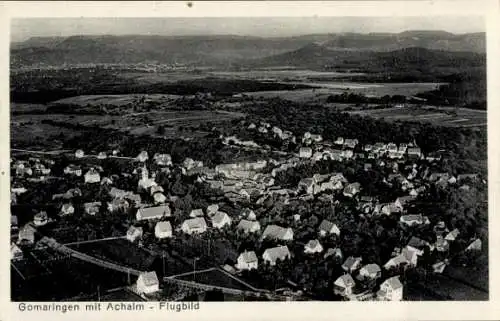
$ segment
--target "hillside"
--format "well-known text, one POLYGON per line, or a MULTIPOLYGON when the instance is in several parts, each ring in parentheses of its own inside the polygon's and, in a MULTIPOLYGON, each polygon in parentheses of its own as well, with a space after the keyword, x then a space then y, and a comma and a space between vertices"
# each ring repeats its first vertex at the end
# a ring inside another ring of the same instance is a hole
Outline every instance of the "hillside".
POLYGON ((246 66, 248 60, 267 59, 278 62, 289 56, 302 64, 300 56, 310 54, 310 52, 322 62, 327 55, 332 55, 336 60, 352 56, 362 60, 370 58, 354 52, 388 52, 410 47, 419 47, 427 49, 457 52, 468 52, 485 53, 485 33, 458 35, 436 31, 408 31, 396 34, 381 33, 363 34, 352 33, 307 35, 291 37, 270 38, 243 36, 136 36, 82 36, 60 37, 34 37, 25 41, 11 44, 11 64, 13 68, 32 65, 55 65, 85 63, 128 63, 147 62, 229 66, 235 64, 246 66), (325 52, 316 52, 325 48, 325 52))

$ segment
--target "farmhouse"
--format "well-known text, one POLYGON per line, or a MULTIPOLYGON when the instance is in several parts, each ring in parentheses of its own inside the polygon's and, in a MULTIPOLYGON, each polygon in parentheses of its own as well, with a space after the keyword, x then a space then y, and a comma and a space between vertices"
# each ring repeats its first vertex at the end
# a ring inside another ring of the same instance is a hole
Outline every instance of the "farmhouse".
POLYGON ((136 218, 138 221, 145 220, 159 219, 163 217, 166 217, 171 216, 171 211, 168 205, 159 205, 161 206, 142 208, 138 209, 136 214, 136 218))
POLYGON ((159 291, 159 281, 156 272, 152 271, 153 272, 145 272, 140 274, 137 280, 136 284, 137 292, 140 293, 145 294, 149 294, 154 293, 159 291))
POLYGON ((345 296, 349 296, 353 293, 353 289, 355 286, 355 282, 351 275, 349 274, 345 274, 336 279, 334 283, 334 293, 338 295, 345 296))
POLYGON ((380 289, 377 293, 378 300, 385 301, 401 301, 403 298, 403 286, 399 279, 399 276, 395 276, 386 280, 380 285, 380 289))
POLYGON ((293 230, 290 228, 284 228, 277 225, 268 225, 264 231, 262 235, 262 239, 270 238, 271 239, 287 241, 293 240, 293 235, 294 237, 293 230))
POLYGON ((127 230, 126 237, 126 239, 130 241, 130 242, 134 242, 139 239, 142 238, 143 232, 143 231, 142 227, 138 227, 132 226, 127 230))
POLYGON ((264 261, 269 263, 272 266, 276 265, 277 261, 283 261, 290 258, 291 256, 290 252, 287 246, 277 246, 279 247, 269 248, 265 250, 262 256, 264 261))
POLYGON ((157 222, 155 226, 155 235, 158 239, 169 238, 173 236, 172 231, 172 227, 169 221, 162 221, 161 222, 157 222))
POLYGON ((242 231, 245 233, 252 233, 260 231, 261 227, 260 228, 260 223, 257 221, 253 221, 242 219, 237 226, 237 230, 242 231))
POLYGON ((198 217, 196 218, 188 219, 183 222, 181 226, 181 230, 185 233, 190 235, 193 234, 200 234, 206 232, 207 228, 206 220, 202 217, 198 217))
POLYGON ((304 249, 304 253, 311 254, 316 253, 320 253, 323 251, 323 247, 318 240, 311 240, 305 245, 304 249))
POLYGON ((85 183, 100 183, 101 180, 99 172, 97 171, 93 168, 92 168, 84 175, 84 179, 85 183))
POLYGON ((342 265, 342 269, 347 272, 349 273, 353 273, 355 270, 359 269, 361 265, 362 259, 361 257, 355 257, 351 256, 346 259, 346 260, 342 265))
POLYGON ((331 234, 335 234, 338 236, 340 235, 340 231, 337 225, 327 220, 323 220, 320 225, 319 228, 319 232, 321 236, 325 236, 331 234))
POLYGON ((257 269, 258 267, 258 259, 254 251, 246 251, 242 253, 241 253, 237 259, 237 261, 236 268, 240 270, 248 270, 257 269))
POLYGON ((224 212, 218 211, 212 218, 212 226, 216 228, 221 229, 225 226, 228 225, 230 225, 232 221, 228 214, 224 212))

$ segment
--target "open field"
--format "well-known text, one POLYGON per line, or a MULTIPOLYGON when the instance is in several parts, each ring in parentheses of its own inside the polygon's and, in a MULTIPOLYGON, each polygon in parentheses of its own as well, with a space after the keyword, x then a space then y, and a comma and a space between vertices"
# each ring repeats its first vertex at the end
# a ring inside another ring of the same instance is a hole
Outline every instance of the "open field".
POLYGON ((373 117, 383 119, 387 121, 407 121, 428 122, 437 125, 452 127, 485 127, 487 124, 487 112, 485 111, 460 108, 444 108, 421 108, 417 109, 397 108, 378 109, 354 111, 350 112, 350 114, 373 117))
POLYGON ((107 104, 117 106, 124 106, 135 103, 142 99, 146 101, 154 101, 159 103, 163 103, 168 102, 174 99, 180 98, 180 96, 176 95, 151 94, 137 95, 132 94, 130 95, 127 94, 123 95, 85 95, 70 97, 58 100, 51 104, 66 104, 84 106, 89 105, 103 105, 107 104))
POLYGON ((230 288, 240 290, 247 291, 251 291, 252 289, 236 279, 217 269, 214 269, 209 271, 199 272, 182 276, 176 277, 176 278, 187 281, 192 281, 208 285, 230 288))

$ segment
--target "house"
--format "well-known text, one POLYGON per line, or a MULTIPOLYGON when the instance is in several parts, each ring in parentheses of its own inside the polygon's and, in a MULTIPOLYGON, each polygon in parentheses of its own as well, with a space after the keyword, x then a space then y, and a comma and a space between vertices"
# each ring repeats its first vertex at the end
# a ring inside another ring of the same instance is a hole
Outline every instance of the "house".
POLYGON ((401 301, 403 298, 403 286, 399 279, 399 276, 395 276, 385 280, 380 286, 380 290, 377 292, 377 296, 378 300, 385 301, 401 301))
POLYGON ((101 180, 99 172, 93 168, 91 168, 86 174, 85 172, 84 179, 85 183, 100 183, 101 180))
POLYGON ((361 265, 362 259, 361 257, 355 257, 351 256, 347 258, 342 265, 342 269, 347 272, 349 273, 353 273, 355 270, 359 269, 361 265))
POLYGON ((418 147, 410 147, 406 149, 408 150, 407 151, 408 157, 416 159, 418 159, 422 158, 422 153, 420 148, 418 147))
POLYGON ((153 158, 155 162, 158 166, 171 166, 172 164, 172 160, 171 155, 167 154, 157 154, 159 153, 155 154, 153 158))
POLYGON ((400 218, 400 222, 408 226, 420 225, 424 224, 428 224, 430 223, 427 217, 420 215, 422 214, 415 215, 417 214, 411 214, 407 215, 402 215, 400 218))
POLYGON ((75 156, 76 158, 80 158, 84 157, 84 151, 80 149, 79 149, 75 151, 75 156))
POLYGON ((315 181, 311 178, 305 178, 301 180, 300 180, 298 184, 298 189, 297 187, 298 192, 304 192, 307 194, 312 194, 314 193, 314 189, 316 185, 314 182, 315 181))
POLYGON ((157 222, 155 226, 155 235, 158 239, 169 238, 173 236, 171 223, 167 221, 160 221, 162 222, 157 222))
POLYGON ((276 265, 277 261, 283 261, 290 258, 291 256, 290 252, 287 246, 277 246, 279 247, 269 248, 265 250, 262 256, 264 261, 269 263, 272 266, 276 265))
POLYGON ((43 226, 47 224, 48 222, 48 216, 46 212, 44 211, 42 211, 34 215, 34 218, 33 222, 35 226, 43 226))
POLYGON ((124 199, 120 198, 116 198, 109 202, 107 204, 107 208, 109 212, 114 212, 120 210, 124 210, 130 207, 130 205, 128 201, 124 199))
POLYGON ((171 211, 168 205, 159 205, 161 206, 151 207, 146 207, 138 209, 136 215, 136 219, 139 221, 144 220, 148 220, 159 219, 165 217, 171 216, 171 211))
POLYGON ((363 151, 367 152, 371 152, 373 149, 373 145, 369 144, 366 144, 365 146, 364 144, 363 151))
POLYGON ((112 179, 107 177, 103 177, 101 180, 101 185, 109 185, 113 184, 113 180, 112 179))
POLYGON ((181 230, 185 233, 190 235, 195 234, 200 234, 206 232, 207 228, 206 220, 202 217, 195 217, 197 218, 188 219, 183 222, 181 226, 181 230))
POLYGON ((327 220, 323 220, 320 225, 319 228, 319 232, 321 236, 327 236, 325 235, 336 234, 338 237, 340 234, 340 230, 337 225, 327 220))
POLYGON ((288 241, 293 240, 293 238, 294 234, 292 229, 290 228, 284 228, 277 225, 268 225, 264 231, 262 235, 262 239, 270 238, 273 239, 277 240, 288 241))
POLYGON ((478 174, 459 174, 457 177, 457 181, 460 182, 464 180, 468 179, 474 182, 478 180, 478 174))
POLYGON ((204 213, 203 215, 203 210, 201 209, 195 209, 191 211, 189 216, 192 218, 201 217, 203 217, 204 213))
POLYGON ((460 233, 458 229, 456 228, 450 232, 445 236, 445 240, 448 241, 455 241, 459 234, 460 233))
POLYGON ((394 143, 388 143, 386 146, 386 150, 389 152, 397 152, 398 150, 398 148, 396 144, 394 143))
POLYGON ((344 259, 343 258, 343 255, 341 249, 339 248, 334 248, 336 249, 330 248, 326 251, 326 252, 324 256, 323 255, 324 259, 325 259, 331 256, 332 256, 340 260, 344 259))
POLYGON ((152 196, 156 193, 163 193, 164 191, 163 187, 158 185, 157 185, 150 187, 150 195, 152 195, 152 196))
POLYGON ((155 204, 162 204, 166 202, 166 196, 162 193, 158 192, 153 195, 153 199, 155 204))
POLYGON ((398 152, 403 154, 406 153, 406 152, 408 148, 408 144, 405 143, 401 143, 400 145, 399 143, 398 152))
POLYGON ((212 226, 215 228, 221 229, 225 227, 226 225, 230 225, 232 222, 232 221, 228 214, 224 212, 218 211, 217 213, 213 215, 212 220, 212 226))
POLYGON ((143 232, 143 231, 142 227, 140 227, 130 226, 130 227, 127 231, 126 235, 126 239, 130 241, 130 242, 134 242, 139 239, 142 238, 143 232))
POLYGON ((137 157, 136 158, 137 161, 145 163, 143 162, 145 162, 149 159, 148 152, 146 151, 141 151, 137 157))
POLYGON ((414 236, 412 236, 407 245, 407 248, 414 251, 418 253, 418 255, 423 255, 424 249, 427 244, 428 243, 419 238, 414 236))
POLYGON ((353 289, 355 286, 355 282, 351 275, 349 274, 345 274, 336 279, 334 283, 334 293, 338 295, 344 296, 348 296, 352 295, 353 291, 353 289))
POLYGON ((258 259, 254 251, 245 251, 238 256, 237 261, 236 268, 240 270, 248 270, 257 269, 258 267, 258 259))
POLYGON ((84 203, 84 209, 86 214, 91 215, 95 215, 100 212, 100 208, 102 204, 101 202, 87 202, 89 203, 84 203))
POLYGON ((357 139, 345 139, 344 142, 343 146, 349 148, 354 149, 359 142, 357 139))
POLYGON ((372 263, 364 266, 360 269, 358 277, 359 280, 372 280, 381 277, 381 270, 380 266, 374 263, 372 263))
POLYGON ((304 253, 311 254, 316 253, 320 253, 323 251, 323 247, 318 240, 311 240, 305 245, 304 249, 304 253))
POLYGON ((149 294, 154 293, 159 291, 159 281, 156 272, 152 271, 150 272, 144 272, 140 274, 137 280, 136 284, 137 292, 143 294, 149 294))
POLYGON ((405 266, 409 264, 409 261, 407 260, 405 255, 401 254, 397 255, 388 260, 388 262, 384 265, 384 269, 388 270, 394 268, 398 268, 402 266, 405 266))
POLYGON ((244 208, 241 213, 240 216, 246 218, 247 220, 254 221, 256 220, 256 215, 254 211, 248 208, 244 208))
POLYGON ((334 142, 334 144, 339 145, 344 145, 344 138, 342 137, 338 137, 334 142))
POLYGON ((23 242, 26 242, 30 244, 34 244, 35 240, 35 236, 36 230, 34 226, 30 224, 26 224, 19 230, 17 243, 19 244, 23 242))
POLYGON ((449 243, 446 239, 441 236, 437 236, 437 238, 434 247, 435 245, 435 249, 439 252, 447 252, 449 249, 449 243))
POLYGON ((125 196, 128 192, 125 191, 114 187, 113 186, 109 192, 109 195, 113 198, 124 198, 125 196))
POLYGON ((23 253, 22 251, 15 243, 11 243, 10 251, 11 255, 11 260, 14 261, 23 259, 23 253))
POLYGON ((418 257, 424 252, 417 251, 411 248, 407 247, 406 247, 401 251, 401 255, 405 258, 409 265, 414 267, 417 266, 418 261, 418 257))
POLYGON ((447 265, 443 260, 432 265, 433 271, 435 273, 440 273, 440 274, 444 272, 444 268, 445 269, 447 265))
POLYGON ((347 197, 353 197, 359 192, 361 187, 360 183, 351 183, 344 188, 343 195, 347 197))
POLYGON ((206 211, 208 216, 212 216, 217 213, 219 209, 219 205, 217 204, 213 204, 208 206, 207 207, 206 211))
POLYGON ((107 157, 106 153, 104 152, 100 152, 97 157, 99 159, 106 159, 107 157))
POLYGON ((64 169, 64 174, 69 174, 73 175, 78 176, 78 177, 82 175, 82 171, 80 167, 75 165, 70 164, 65 168, 64 169))
POLYGON ((364 170, 367 171, 371 171, 373 168, 373 164, 369 163, 365 163, 364 166, 364 170))
POLYGON ((482 241, 480 239, 476 239, 471 243, 470 244, 466 249, 466 251, 481 251, 482 247, 482 241))
POLYGON ((70 215, 74 214, 75 210, 72 204, 70 203, 64 203, 61 208, 60 215, 70 215))
POLYGON ((237 230, 239 231, 243 231, 245 233, 252 233, 260 231, 261 227, 260 228, 260 223, 257 221, 253 221, 242 219, 237 226, 237 230))

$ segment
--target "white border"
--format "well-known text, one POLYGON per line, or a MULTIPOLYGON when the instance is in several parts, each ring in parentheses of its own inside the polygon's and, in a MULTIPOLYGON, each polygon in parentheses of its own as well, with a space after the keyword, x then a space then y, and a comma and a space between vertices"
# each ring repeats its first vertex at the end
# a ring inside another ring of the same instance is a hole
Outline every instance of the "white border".
POLYGON ((498 80, 500 43, 499 38, 500 25, 498 1, 463 1, 438 0, 434 1, 368 1, 234 2, 194 2, 191 8, 184 2, 0 2, 0 21, 3 38, 0 44, 0 72, 2 77, 0 99, 0 118, 3 123, 1 127, 0 143, 3 153, 0 159, 0 170, 6 173, 0 176, 0 204, 3 210, 2 225, 5 229, 0 242, 4 258, 0 275, 2 305, 0 309, 0 320, 60 320, 64 318, 79 319, 87 318, 133 320, 141 318, 153 320, 159 319, 192 320, 242 320, 309 320, 458 320, 487 320, 500 319, 498 276, 499 266, 498 258, 500 242, 498 236, 499 219, 495 213, 499 179, 499 147, 496 143, 499 136, 498 126, 495 122, 500 112, 500 84, 498 80), (18 312, 16 303, 10 303, 8 229, 9 223, 9 156, 8 65, 9 19, 16 17, 204 17, 285 17, 321 16, 424 16, 481 15, 487 18, 488 90, 489 178, 489 196, 490 300, 486 302, 411 302, 391 303, 369 302, 358 303, 350 302, 328 302, 214 303, 204 303, 199 311, 178 313, 165 312, 79 313, 36 313, 18 312))

